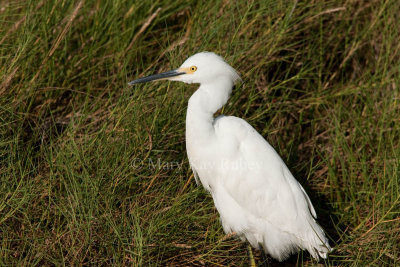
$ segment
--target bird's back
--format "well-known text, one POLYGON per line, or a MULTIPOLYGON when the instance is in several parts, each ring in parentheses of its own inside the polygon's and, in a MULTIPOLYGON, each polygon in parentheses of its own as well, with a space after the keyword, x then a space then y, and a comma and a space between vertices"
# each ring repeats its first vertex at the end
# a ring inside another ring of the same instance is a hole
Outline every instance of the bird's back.
POLYGON ((211 193, 220 215, 225 232, 236 232, 242 239, 246 239, 257 249, 261 244, 267 253, 279 260, 284 260, 291 254, 301 249, 307 249, 314 258, 326 257, 326 253, 330 251, 328 241, 322 229, 315 221, 316 216, 315 211, 309 198, 302 187, 293 176, 283 161, 273 148, 247 122, 239 118, 220 116, 214 122, 215 136, 208 146, 200 148, 204 151, 210 150, 208 157, 212 158, 213 166, 209 166, 206 170, 192 166, 203 184, 211 193))

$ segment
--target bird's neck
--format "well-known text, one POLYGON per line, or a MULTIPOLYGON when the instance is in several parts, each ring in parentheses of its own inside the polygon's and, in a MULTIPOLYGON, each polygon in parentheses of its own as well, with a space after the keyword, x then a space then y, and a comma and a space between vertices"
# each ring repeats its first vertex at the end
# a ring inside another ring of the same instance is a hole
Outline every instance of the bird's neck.
POLYGON ((186 121, 186 139, 208 140, 215 132, 213 125, 214 118, 213 115, 219 109, 228 101, 234 83, 228 79, 221 78, 220 80, 215 80, 210 84, 201 84, 198 90, 193 94, 189 100, 186 121))

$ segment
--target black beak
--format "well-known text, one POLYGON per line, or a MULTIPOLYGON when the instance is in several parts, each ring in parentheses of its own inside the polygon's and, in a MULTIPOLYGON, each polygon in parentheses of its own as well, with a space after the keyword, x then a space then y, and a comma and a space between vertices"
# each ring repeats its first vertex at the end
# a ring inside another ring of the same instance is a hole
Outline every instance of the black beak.
POLYGON ((178 70, 172 70, 170 71, 169 71, 157 74, 144 77, 134 80, 128 83, 128 85, 131 85, 140 83, 144 83, 156 80, 164 79, 172 77, 177 76, 184 74, 186 74, 185 72, 181 72, 178 70))

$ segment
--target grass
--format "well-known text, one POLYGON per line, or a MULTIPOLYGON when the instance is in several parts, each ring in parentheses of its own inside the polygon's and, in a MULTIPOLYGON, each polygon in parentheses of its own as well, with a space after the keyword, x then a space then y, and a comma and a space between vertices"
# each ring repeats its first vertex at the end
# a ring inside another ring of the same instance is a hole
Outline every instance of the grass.
MULTIPOLYGON (((187 265, 242 266, 247 264, 246 247, 237 240, 224 235, 211 198, 202 188, 195 185, 186 157, 184 141, 185 112, 188 99, 197 87, 173 83, 153 83, 130 89, 126 83, 136 77, 178 67, 189 55, 206 50, 220 54, 240 73, 244 82, 234 90, 232 97, 221 112, 245 118, 274 146, 309 194, 316 208, 320 223, 326 230, 335 249, 326 261, 314 262, 306 252, 293 256, 283 266, 393 266, 400 261, 400 119, 400 88, 399 2, 395 0, 263 1, 109 1, 105 0, 57 1, 3 1, 0 6, 0 266, 104 265, 123 266, 187 265)), ((280 265, 270 259, 268 265, 280 265)))

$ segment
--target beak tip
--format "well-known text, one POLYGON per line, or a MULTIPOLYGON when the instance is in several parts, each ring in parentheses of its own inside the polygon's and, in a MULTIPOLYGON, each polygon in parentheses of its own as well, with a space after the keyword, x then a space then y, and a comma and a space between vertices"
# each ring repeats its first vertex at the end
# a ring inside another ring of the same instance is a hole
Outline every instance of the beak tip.
POLYGON ((131 86, 137 84, 142 83, 144 82, 140 80, 142 79, 139 79, 135 80, 128 82, 128 86, 131 86))

